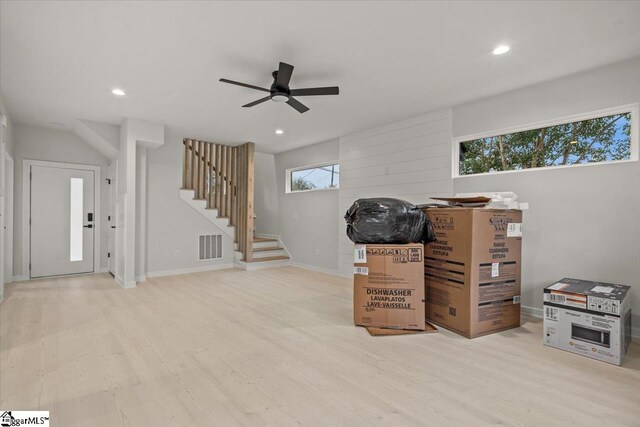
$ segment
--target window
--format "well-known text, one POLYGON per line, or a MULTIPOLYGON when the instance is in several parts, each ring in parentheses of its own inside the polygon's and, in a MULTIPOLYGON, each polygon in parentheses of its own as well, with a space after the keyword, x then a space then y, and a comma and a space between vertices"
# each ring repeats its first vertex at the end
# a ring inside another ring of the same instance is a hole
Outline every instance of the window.
POLYGON ((458 172, 459 176, 550 167, 558 167, 583 164, 607 162, 637 159, 635 138, 636 126, 634 121, 637 114, 637 107, 624 109, 614 113, 609 112, 575 120, 568 120, 532 129, 468 139, 458 140, 458 172))
POLYGON ((297 169, 293 169, 287 170, 287 193, 296 192, 320 190, 339 188, 339 164, 333 163, 326 164, 313 166, 297 169))
POLYGON ((83 178, 71 178, 70 181, 70 260, 71 262, 83 260, 83 178))

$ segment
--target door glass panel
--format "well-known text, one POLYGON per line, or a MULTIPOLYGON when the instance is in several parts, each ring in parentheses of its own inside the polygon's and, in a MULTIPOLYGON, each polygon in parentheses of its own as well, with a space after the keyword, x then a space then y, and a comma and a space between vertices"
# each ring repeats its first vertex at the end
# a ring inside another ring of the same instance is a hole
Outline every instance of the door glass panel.
POLYGON ((70 261, 83 261, 83 178, 71 178, 70 181, 70 261))

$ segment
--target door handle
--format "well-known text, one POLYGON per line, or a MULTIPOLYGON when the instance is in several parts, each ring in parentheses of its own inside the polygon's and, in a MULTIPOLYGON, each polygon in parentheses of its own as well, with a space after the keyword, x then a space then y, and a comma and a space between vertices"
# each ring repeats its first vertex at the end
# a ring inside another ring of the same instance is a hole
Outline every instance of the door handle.
POLYGON ((91 224, 87 224, 89 225, 85 225, 82 227, 87 228, 93 228, 93 225, 91 224))

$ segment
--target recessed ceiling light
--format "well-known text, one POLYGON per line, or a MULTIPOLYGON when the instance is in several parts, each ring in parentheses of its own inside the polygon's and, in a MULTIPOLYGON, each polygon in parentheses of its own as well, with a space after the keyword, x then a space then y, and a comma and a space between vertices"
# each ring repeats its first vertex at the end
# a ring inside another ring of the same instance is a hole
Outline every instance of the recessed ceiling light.
POLYGON ((498 46, 491 52, 495 55, 501 55, 509 51, 510 49, 510 47, 506 45, 499 45, 501 46, 498 46))
POLYGON ((125 94, 124 90, 123 90, 119 88, 114 88, 112 91, 113 94, 119 96, 124 96, 125 94))
POLYGON ((284 133, 285 132, 281 129, 276 129, 275 132, 276 134, 280 135, 284 133))

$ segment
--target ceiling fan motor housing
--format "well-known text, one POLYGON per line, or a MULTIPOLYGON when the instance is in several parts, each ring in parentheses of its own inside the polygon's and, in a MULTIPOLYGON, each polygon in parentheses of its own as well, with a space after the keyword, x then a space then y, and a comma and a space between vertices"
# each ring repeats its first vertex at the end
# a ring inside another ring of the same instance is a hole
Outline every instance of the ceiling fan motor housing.
POLYGON ((273 83, 270 88, 270 92, 271 100, 275 102, 287 102, 290 96, 290 92, 288 87, 281 87, 277 86, 277 80, 278 70, 273 71, 272 75, 274 79, 273 83))

